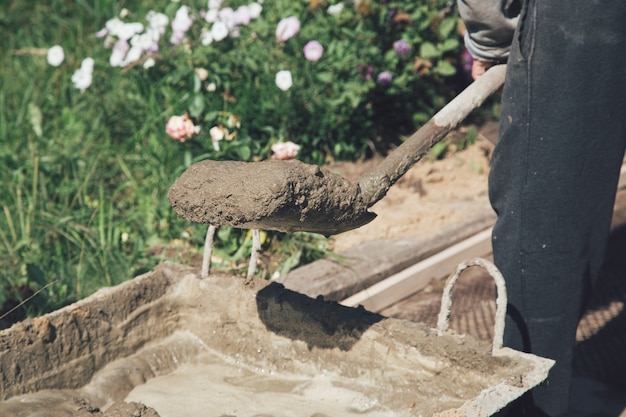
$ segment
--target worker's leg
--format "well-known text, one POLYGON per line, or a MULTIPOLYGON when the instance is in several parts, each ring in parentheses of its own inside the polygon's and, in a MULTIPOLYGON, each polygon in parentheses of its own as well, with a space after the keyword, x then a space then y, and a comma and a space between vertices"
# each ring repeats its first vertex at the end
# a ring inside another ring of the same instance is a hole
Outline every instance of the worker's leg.
POLYGON ((490 178, 490 198, 499 218, 493 233, 494 257, 507 282, 510 304, 504 343, 516 349, 555 359, 557 363, 545 384, 533 390, 532 401, 542 412, 536 411, 528 415, 565 416, 569 399, 571 366, 576 329, 591 280, 600 267, 606 244, 626 135, 626 2, 616 0, 593 2, 582 0, 558 1, 552 0, 527 0, 511 54, 503 97, 499 142, 494 153, 490 178))

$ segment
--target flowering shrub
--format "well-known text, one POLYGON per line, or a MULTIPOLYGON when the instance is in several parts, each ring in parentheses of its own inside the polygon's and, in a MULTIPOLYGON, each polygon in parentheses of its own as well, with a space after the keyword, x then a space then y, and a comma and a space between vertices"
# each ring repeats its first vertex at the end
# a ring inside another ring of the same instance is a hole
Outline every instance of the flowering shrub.
POLYGON ((111 49, 110 64, 144 72, 165 91, 167 111, 172 118, 185 113, 194 129, 172 134, 168 123, 167 133, 200 158, 253 160, 270 158, 272 144, 290 141, 301 145, 300 158, 318 163, 332 158, 355 159, 373 145, 383 152, 399 142, 402 136, 411 132, 445 102, 451 92, 449 79, 460 64, 461 42, 456 31, 457 19, 443 1, 325 1, 294 2, 210 0, 198 8, 182 3, 171 3, 162 11, 149 10, 142 22, 118 17, 111 18, 97 35, 104 39, 103 45, 111 49), (237 126, 227 124, 234 116, 238 121, 237 126), (219 145, 224 137, 231 140, 219 145))
MULTIPOLYGON (((0 285, 0 308, 9 296, 18 300, 51 282, 57 282, 25 306, 59 307, 97 289, 151 269, 163 258, 189 263, 206 237, 206 226, 191 224, 177 217, 166 200, 167 190, 187 165, 204 158, 252 160, 297 158, 318 163, 331 158, 354 159, 370 148, 385 152, 441 106, 456 89, 456 66, 471 65, 471 57, 461 58, 456 15, 444 6, 448 0, 383 1, 367 0, 308 0, 304 1, 252 0, 192 0, 92 1, 36 0, 3 2, 3 35, 0 39, 0 71, 2 104, 0 108, 0 204, 0 285)), ((273 276, 324 254, 313 248, 325 247, 318 235, 266 234, 263 241, 266 276, 273 276)), ((246 270, 250 236, 240 229, 218 228, 216 253, 226 268, 246 270)))

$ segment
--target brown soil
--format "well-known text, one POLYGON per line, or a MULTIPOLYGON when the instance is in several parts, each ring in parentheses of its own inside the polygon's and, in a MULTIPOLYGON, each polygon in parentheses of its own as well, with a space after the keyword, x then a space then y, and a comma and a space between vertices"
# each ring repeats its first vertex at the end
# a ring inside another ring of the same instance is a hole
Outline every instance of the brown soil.
MULTIPOLYGON (((467 128, 462 128, 448 136, 446 140, 450 144, 446 153, 442 159, 425 158, 408 171, 388 192, 386 196, 369 209, 378 215, 370 224, 332 237, 335 251, 340 252, 371 240, 394 240, 419 236, 427 236, 432 235, 445 225, 460 223, 473 212, 483 212, 490 209, 487 193, 487 181, 491 152, 493 148, 491 140, 495 140, 497 126, 495 122, 489 122, 479 129, 477 142, 462 150, 458 150, 455 144, 466 137, 467 128)), ((381 161, 374 159, 359 163, 340 163, 332 164, 327 168, 352 180, 374 168, 381 161)))

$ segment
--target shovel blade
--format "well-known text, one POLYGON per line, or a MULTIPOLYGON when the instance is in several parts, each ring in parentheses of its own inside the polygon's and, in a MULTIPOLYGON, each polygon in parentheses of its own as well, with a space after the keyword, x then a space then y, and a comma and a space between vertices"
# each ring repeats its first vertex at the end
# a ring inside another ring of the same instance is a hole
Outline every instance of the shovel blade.
POLYGON ((303 231, 323 234, 327 236, 360 227, 374 219, 376 214, 368 211, 366 203, 362 199, 359 185, 318 166, 306 164, 296 160, 252 162, 205 160, 190 166, 172 186, 168 194, 169 201, 177 214, 188 221, 219 226, 230 226, 250 229, 277 230, 285 232, 303 231))

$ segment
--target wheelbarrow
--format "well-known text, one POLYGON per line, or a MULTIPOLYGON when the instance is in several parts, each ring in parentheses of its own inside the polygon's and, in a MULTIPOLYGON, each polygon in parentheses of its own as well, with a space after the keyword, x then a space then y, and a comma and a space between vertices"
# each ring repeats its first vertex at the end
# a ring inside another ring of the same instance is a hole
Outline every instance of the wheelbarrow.
MULTIPOLYGON (((90 297, 39 318, 29 319, 0 332, 0 416, 22 417, 111 416, 119 417, 298 416, 490 416, 545 379, 553 361, 501 347, 501 329, 506 299, 503 283, 498 281, 498 325, 494 345, 447 331, 448 301, 444 300, 437 330, 420 323, 389 318, 358 308, 348 307, 288 290, 279 284, 217 274, 201 279, 197 269, 173 263, 163 263, 150 272, 112 288, 102 289, 90 297), (119 410, 134 403, 134 411, 123 414, 119 410)), ((486 261, 473 261, 462 265, 448 283, 447 296, 462 269, 475 265, 491 267, 486 261)))

